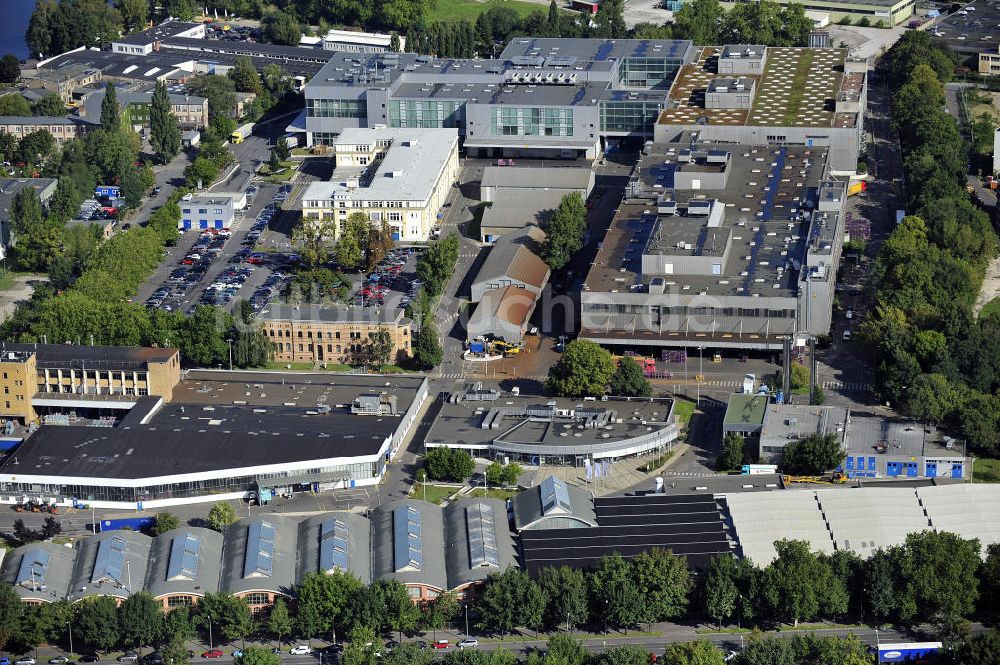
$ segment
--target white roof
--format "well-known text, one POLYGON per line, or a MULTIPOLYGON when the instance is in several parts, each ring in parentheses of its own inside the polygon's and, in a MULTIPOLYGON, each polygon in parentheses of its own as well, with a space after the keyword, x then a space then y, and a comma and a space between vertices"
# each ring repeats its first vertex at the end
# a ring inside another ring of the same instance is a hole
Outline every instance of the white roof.
POLYGON ((458 146, 458 129, 369 129, 349 128, 342 131, 335 146, 371 144, 380 139, 391 139, 392 143, 367 186, 348 188, 348 176, 335 172, 330 181, 313 183, 308 186, 302 198, 305 207, 313 207, 305 202, 314 201, 350 200, 359 201, 384 201, 393 200, 423 202, 430 197, 443 170, 458 146))
POLYGON ((391 40, 391 34, 360 32, 341 30, 329 30, 325 36, 324 41, 336 43, 345 43, 371 45, 388 46, 391 40))

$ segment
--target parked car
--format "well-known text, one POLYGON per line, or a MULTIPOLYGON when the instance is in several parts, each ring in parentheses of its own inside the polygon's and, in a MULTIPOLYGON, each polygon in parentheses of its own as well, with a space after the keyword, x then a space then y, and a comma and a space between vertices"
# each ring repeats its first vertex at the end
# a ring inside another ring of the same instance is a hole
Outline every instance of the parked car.
POLYGON ((117 658, 118 662, 136 662, 139 660, 139 656, 136 652, 132 651, 131 652, 127 652, 117 658))
POLYGON ((95 663, 100 661, 99 655, 95 654, 83 654, 78 660, 79 663, 95 663))
POLYGON ((48 660, 49 665, 62 665, 70 662, 69 658, 65 656, 58 656, 48 660))
POLYGON ((459 649, 477 648, 479 645, 478 640, 474 638, 467 638, 460 641, 457 645, 459 649))
POLYGON ((445 639, 441 639, 433 642, 430 646, 434 649, 448 649, 450 645, 450 641, 445 639))
POLYGON ((244 653, 242 649, 236 649, 231 654, 234 659, 242 657, 244 653))
POLYGON ((224 654, 221 650, 217 649, 211 649, 202 653, 202 658, 220 658, 224 656, 224 654))
POLYGON ((23 656, 14 661, 14 665, 36 665, 36 661, 33 657, 29 656, 23 656))
POLYGON ((291 648, 289 652, 292 655, 304 655, 312 653, 312 648, 306 645, 298 645, 291 648))

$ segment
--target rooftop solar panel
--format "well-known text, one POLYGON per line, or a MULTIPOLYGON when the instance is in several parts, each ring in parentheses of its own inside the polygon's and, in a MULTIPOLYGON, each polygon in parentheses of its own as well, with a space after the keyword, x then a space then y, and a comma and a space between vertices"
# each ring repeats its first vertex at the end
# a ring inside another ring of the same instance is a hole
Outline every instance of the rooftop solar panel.
POLYGON ((542 514, 545 516, 555 513, 570 513, 572 509, 567 487, 564 481, 558 479, 553 476, 550 476, 543 480, 540 486, 540 493, 542 505, 542 514))
POLYGON ((24 554, 19 567, 16 579, 16 585, 33 590, 44 589, 46 582, 46 574, 51 554, 48 550, 37 548, 24 554))
POLYGON ((423 565, 422 540, 421 518, 419 509, 411 505, 404 505, 396 508, 393 512, 394 544, 395 568, 396 572, 413 571, 419 572, 423 565))
POLYGON ((336 519, 330 519, 322 523, 320 533, 320 572, 330 573, 337 569, 344 571, 349 570, 348 562, 349 538, 349 528, 346 520, 336 519))
POLYGON ((477 503, 466 507, 466 523, 470 554, 470 567, 499 567, 499 561, 497 549, 497 538, 493 507, 483 503, 477 503))
POLYGON ((250 524, 248 530, 243 577, 270 577, 272 573, 273 560, 275 544, 275 529, 273 524, 263 520, 259 520, 250 524))
POLYGON ((100 543, 91 580, 92 584, 102 581, 113 581, 120 584, 127 546, 126 541, 118 536, 114 536, 104 540, 100 543))
POLYGON ((182 536, 175 537, 172 542, 167 572, 167 580, 194 580, 197 574, 201 542, 194 534, 187 533, 182 536))

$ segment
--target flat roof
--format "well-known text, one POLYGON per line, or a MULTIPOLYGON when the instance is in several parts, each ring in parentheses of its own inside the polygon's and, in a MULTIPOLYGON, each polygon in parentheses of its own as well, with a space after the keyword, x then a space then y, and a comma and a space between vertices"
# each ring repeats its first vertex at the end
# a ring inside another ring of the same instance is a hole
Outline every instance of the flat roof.
POLYGON ((311 183, 302 195, 302 201, 333 201, 335 197, 358 201, 377 201, 396 200, 421 202, 430 197, 446 164, 458 147, 458 130, 453 128, 417 129, 394 128, 380 129, 350 128, 342 131, 335 145, 374 144, 376 140, 390 139, 392 143, 381 160, 360 179, 360 187, 348 187, 347 176, 334 173, 331 181, 311 183))
POLYGON ((0 116, 0 125, 69 125, 78 124, 82 121, 78 119, 60 116, 0 116))
POLYGON ((634 58, 685 58, 692 48, 692 42, 688 40, 658 39, 604 39, 582 38, 537 38, 515 37, 507 45, 499 57, 504 60, 510 60, 516 57, 529 57, 534 56, 575 58, 581 61, 601 62, 613 59, 634 58))
POLYGON ((769 400, 767 395, 738 393, 730 395, 723 421, 725 429, 735 429, 743 427, 748 427, 752 429, 759 429, 763 424, 769 400))
POLYGON ((64 66, 83 65, 101 70, 103 78, 119 78, 154 81, 182 68, 191 69, 195 58, 190 54, 176 54, 162 49, 146 55, 115 53, 111 51, 102 51, 87 49, 65 53, 47 61, 42 70, 53 70, 64 66))
POLYGON ((402 309, 391 307, 377 307, 298 305, 271 303, 257 316, 262 319, 272 321, 284 321, 300 323, 363 323, 368 324, 379 323, 387 325, 407 325, 411 321, 404 317, 402 309))
POLYGON ((541 225, 545 223, 560 203, 566 192, 559 190, 544 190, 532 191, 528 197, 512 189, 499 189, 491 204, 485 208, 481 222, 481 229, 519 229, 530 224, 541 225))
MULTIPOLYGON (((668 96, 668 107, 661 112, 656 123, 664 125, 710 125, 818 127, 853 126, 855 114, 834 113, 834 104, 841 87, 848 50, 839 48, 767 47, 765 68, 760 75, 740 74, 740 78, 752 81, 756 90, 751 109, 709 109, 705 107, 705 92, 718 76, 718 61, 725 49, 709 45, 701 48, 694 61, 681 67, 668 96)), ((859 81, 851 84, 860 87, 864 80, 859 81)))
POLYGON ((981 52, 997 53, 1000 37, 997 32, 997 27, 1000 22, 1000 7, 995 3, 977 0, 961 3, 961 7, 974 6, 976 10, 963 15, 956 12, 945 16, 927 31, 945 42, 955 51, 965 54, 977 54, 981 52), (937 33, 941 33, 939 38, 937 33))
POLYGON ((377 455, 386 439, 393 435, 424 382, 424 377, 341 374, 294 374, 259 372, 220 373, 207 371, 192 371, 175 387, 171 402, 163 404, 144 425, 109 427, 42 426, 21 445, 17 456, 6 459, 0 467, 0 478, 38 474, 50 477, 138 479, 210 472, 327 459, 377 455), (386 393, 397 396, 397 415, 358 415, 350 413, 350 405, 359 395, 386 393))
POLYGON ((797 146, 743 146, 739 145, 674 143, 652 145, 634 169, 631 183, 640 193, 620 204, 587 275, 583 290, 593 292, 646 292, 653 276, 642 274, 642 255, 651 239, 663 246, 677 246, 678 242, 690 243, 704 250, 730 241, 730 251, 719 275, 687 274, 660 275, 668 285, 692 294, 796 297, 798 290, 798 275, 810 242, 810 231, 822 227, 822 220, 813 224, 804 212, 814 206, 826 172, 828 148, 797 146), (724 189, 711 189, 708 181, 702 182, 699 189, 677 189, 674 176, 680 165, 681 151, 720 151, 730 151, 729 172, 724 189), (693 203, 701 204, 712 199, 724 206, 722 226, 709 228, 706 216, 699 228, 697 218, 682 214, 693 203), (678 214, 658 213, 657 195, 675 202, 678 214))
POLYGON ((845 444, 850 452, 863 453, 883 452, 897 456, 919 457, 924 456, 937 456, 953 458, 963 457, 966 452, 962 443, 944 435, 937 427, 902 418, 887 417, 865 412, 852 412, 845 444))
POLYGON ((581 167, 535 167, 531 166, 503 167, 490 165, 485 167, 481 181, 481 187, 514 188, 582 190, 586 191, 589 187, 594 172, 589 168, 581 167))
POLYGON ((107 346, 96 346, 65 344, 29 344, 5 343, 1 350, 6 351, 35 353, 37 368, 66 368, 71 367, 97 369, 134 369, 149 363, 164 363, 178 356, 179 350, 174 348, 107 346))
POLYGON ((783 446, 792 441, 814 434, 824 435, 834 433, 842 442, 846 435, 850 409, 844 407, 782 404, 771 403, 767 405, 760 436, 761 445, 783 446))
POLYGON ((144 45, 170 38, 192 29, 199 27, 200 23, 176 21, 170 20, 145 30, 113 40, 114 43, 118 43, 134 45, 144 45))

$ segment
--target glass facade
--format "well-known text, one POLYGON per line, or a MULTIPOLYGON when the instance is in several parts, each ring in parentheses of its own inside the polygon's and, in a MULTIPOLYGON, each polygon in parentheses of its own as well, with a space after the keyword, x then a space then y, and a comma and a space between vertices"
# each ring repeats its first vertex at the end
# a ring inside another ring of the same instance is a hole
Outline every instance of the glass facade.
POLYGON ((405 128, 459 128, 464 124, 465 108, 465 102, 458 100, 394 100, 389 102, 389 126, 405 128))
POLYGON ((306 99, 307 116, 319 118, 355 118, 362 119, 367 118, 367 108, 365 100, 311 99, 306 99))
POLYGON ((564 108, 510 107, 503 106, 491 108, 491 134, 497 136, 561 136, 566 137, 573 136, 573 110, 564 108))
POLYGON ((335 144, 338 134, 331 132, 313 132, 313 145, 324 145, 331 146, 335 144))
POLYGON ((623 60, 619 70, 619 84, 626 87, 649 88, 668 88, 673 81, 678 70, 683 63, 680 58, 666 58, 660 57, 654 58, 630 57, 623 60))
POLYGON ((649 101, 601 101, 600 106, 600 130, 606 132, 652 133, 655 122, 663 106, 661 102, 649 101))

